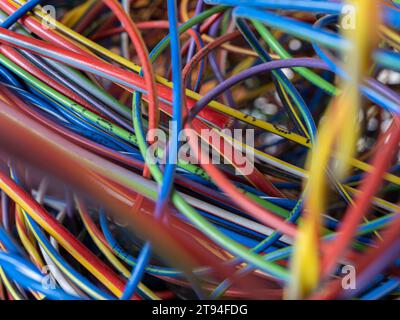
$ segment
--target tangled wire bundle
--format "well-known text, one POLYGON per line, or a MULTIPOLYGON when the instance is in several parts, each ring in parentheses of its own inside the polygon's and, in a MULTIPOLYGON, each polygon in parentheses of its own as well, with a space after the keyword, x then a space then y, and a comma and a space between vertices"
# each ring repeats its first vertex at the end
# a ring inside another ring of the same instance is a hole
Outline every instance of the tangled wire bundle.
POLYGON ((400 171, 399 152, 400 130, 400 0, 251 0, 121 0, 51 1, 0 0, 0 300, 50 299, 360 299, 399 299, 400 290, 400 171))

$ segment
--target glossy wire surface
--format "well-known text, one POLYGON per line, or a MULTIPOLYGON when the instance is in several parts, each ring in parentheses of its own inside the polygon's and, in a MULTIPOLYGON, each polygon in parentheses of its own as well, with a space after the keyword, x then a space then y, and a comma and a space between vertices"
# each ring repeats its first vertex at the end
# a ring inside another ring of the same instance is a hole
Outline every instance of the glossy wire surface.
POLYGON ((400 6, 398 0, 349 0, 345 1, 291 0, 146 0, 140 1, 94 0, 80 1, 0 0, 0 300, 56 299, 109 300, 236 299, 399 299, 400 287, 400 157, 400 6))

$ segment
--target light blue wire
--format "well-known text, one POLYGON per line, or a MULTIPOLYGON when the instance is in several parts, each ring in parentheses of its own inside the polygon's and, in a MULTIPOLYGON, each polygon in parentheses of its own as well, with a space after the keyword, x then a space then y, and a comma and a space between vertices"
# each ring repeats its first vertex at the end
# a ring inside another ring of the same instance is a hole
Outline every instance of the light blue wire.
POLYGON ((204 0, 205 3, 212 5, 218 5, 241 6, 258 7, 266 9, 291 10, 324 13, 341 13, 344 4, 338 2, 316 1, 289 0, 225 0, 204 0))
POLYGON ((115 298, 108 294, 99 290, 96 286, 91 283, 78 272, 73 269, 57 251, 51 244, 43 233, 40 228, 34 220, 28 215, 26 216, 34 231, 40 241, 41 245, 46 249, 46 251, 50 252, 50 257, 54 257, 54 259, 58 261, 70 274, 85 286, 85 287, 82 286, 78 283, 76 283, 79 287, 90 295, 91 295, 90 291, 86 290, 86 286, 89 289, 94 292, 103 299, 111 300, 115 300, 115 298))
POLYGON ((262 11, 256 9, 244 7, 238 7, 233 10, 233 16, 251 19, 256 19, 265 24, 296 36, 302 39, 308 40, 312 40, 329 48, 340 50, 345 50, 350 48, 350 42, 334 33, 329 31, 315 29, 309 24, 285 17, 283 17, 274 13, 262 11))
POLYGON ((0 265, 4 270, 6 274, 22 287, 28 290, 32 290, 44 294, 48 299, 59 300, 75 300, 78 298, 69 294, 58 288, 46 288, 43 284, 43 276, 31 262, 17 255, 4 252, 0 252, 0 265))
POLYGON ((68 300, 76 299, 77 297, 71 295, 58 288, 49 290, 44 287, 42 282, 43 276, 38 270, 29 260, 24 257, 22 252, 19 247, 17 247, 9 236, 1 226, 0 229, 0 241, 8 252, 0 251, 0 267, 2 267, 7 275, 24 288, 33 290, 45 294, 49 299, 68 300))
POLYGON ((31 0, 22 6, 18 9, 11 15, 1 24, 0 25, 1 28, 5 28, 8 29, 27 13, 30 11, 42 1, 40 0, 31 0))
MULTIPOLYGON (((268 238, 253 249, 254 252, 257 253, 264 252, 278 241, 282 235, 282 234, 278 232, 273 232, 268 238)), ((217 286, 217 287, 212 293, 210 297, 211 299, 215 299, 220 296, 222 292, 223 292, 231 286, 232 282, 232 278, 227 278, 217 286)), ((293 209, 293 213, 288 220, 290 222, 295 222, 300 217, 302 210, 303 199, 302 199, 295 205, 297 206, 293 209)), ((254 269, 251 265, 247 265, 246 267, 239 270, 236 274, 234 278, 241 277, 249 272, 254 269)))
MULTIPOLYGON (((292 99, 297 102, 298 107, 303 119, 306 124, 307 129, 310 136, 311 142, 314 143, 317 133, 317 128, 314 121, 312 116, 306 104, 296 88, 290 81, 282 71, 278 69, 279 70, 273 70, 272 73, 285 88, 292 99)), ((239 29, 243 34, 253 48, 260 56, 263 61, 266 62, 272 61, 271 57, 268 53, 258 42, 255 36, 246 23, 244 23, 242 19, 237 19, 237 25, 239 29)))
MULTIPOLYGON (((312 1, 308 0, 245 0, 204 0, 205 3, 212 5, 221 5, 236 6, 251 7, 275 10, 290 10, 321 13, 328 14, 338 14, 345 13, 344 9, 346 4, 342 1, 336 1, 316 0, 312 1)), ((393 28, 400 29, 400 16, 399 12, 383 4, 382 9, 382 18, 385 23, 393 28)))
POLYGON ((383 298, 400 287, 400 278, 396 277, 387 281, 381 285, 376 288, 375 288, 366 294, 361 297, 361 300, 377 300, 383 298))
MULTIPOLYGON (((107 219, 103 209, 101 209, 99 218, 101 230, 104 235, 106 240, 109 244, 112 249, 123 261, 132 266, 135 266, 137 263, 137 259, 132 256, 125 251, 117 242, 111 232, 109 228, 107 223, 107 219)), ((146 271, 151 274, 159 276, 176 277, 184 274, 180 271, 176 271, 175 269, 163 267, 155 266, 148 266, 146 271)))
POLYGON ((387 50, 380 50, 375 53, 375 59, 378 64, 384 67, 395 70, 400 71, 400 53, 385 51, 387 50))
MULTIPOLYGON (((111 300, 115 299, 113 297, 105 293, 100 290, 77 272, 72 268, 50 243, 36 222, 23 210, 36 235, 39 238, 40 242, 46 250, 46 251, 50 252, 50 256, 54 257, 65 269, 83 284, 88 288, 97 293, 101 297, 105 299, 111 300)), ((15 170, 11 167, 10 169, 12 173, 12 177, 15 182, 19 185, 21 185, 21 182, 15 170)), ((81 286, 82 289, 86 291, 84 287, 81 286)), ((81 285, 77 282, 78 286, 81 285)))
MULTIPOLYGON (((173 124, 168 153, 168 160, 164 172, 164 176, 156 205, 155 214, 155 219, 160 219, 163 211, 167 203, 172 190, 178 156, 179 142, 179 136, 182 129, 182 109, 183 89, 181 73, 182 67, 179 38, 177 5, 175 0, 167 0, 168 10, 168 17, 170 28, 172 72, 173 94, 173 114, 172 118, 173 124)), ((135 292, 140 281, 146 269, 146 267, 151 257, 151 243, 147 241, 139 254, 138 261, 127 284, 121 299, 130 299, 135 292)))
MULTIPOLYGON (((387 110, 395 113, 400 114, 400 109, 397 101, 395 101, 386 97, 375 90, 372 89, 365 85, 360 85, 360 89, 361 93, 367 97, 371 101, 380 105, 387 110)), ((348 74, 329 57, 319 46, 316 41, 312 41, 312 45, 318 56, 328 65, 332 72, 336 73, 341 77, 345 79, 349 79, 348 74)), ((323 27, 331 23, 335 22, 339 17, 335 15, 327 15, 316 22, 313 27, 316 29, 323 27)), ((386 66, 391 69, 396 69, 395 65, 399 66, 398 68, 400 71, 400 54, 397 58, 392 56, 391 53, 386 52, 387 56, 393 57, 388 61, 392 64, 386 63, 386 66)), ((378 56, 379 58, 379 51, 375 58, 378 56)), ((383 60, 385 61, 385 57, 383 60)), ((381 61, 377 61, 378 63, 381 61)))
POLYGON ((3 227, 0 226, 0 243, 1 243, 6 247, 8 252, 18 255, 22 256, 23 254, 21 250, 20 249, 8 235, 6 231, 3 227))
MULTIPOLYGON (((329 57, 320 47, 315 41, 312 41, 312 45, 318 56, 327 63, 330 69, 341 77, 346 77, 346 75, 344 71, 331 59, 329 57)), ((314 23, 313 28, 317 29, 317 30, 329 24, 337 21, 338 17, 338 15, 326 15, 314 23)))

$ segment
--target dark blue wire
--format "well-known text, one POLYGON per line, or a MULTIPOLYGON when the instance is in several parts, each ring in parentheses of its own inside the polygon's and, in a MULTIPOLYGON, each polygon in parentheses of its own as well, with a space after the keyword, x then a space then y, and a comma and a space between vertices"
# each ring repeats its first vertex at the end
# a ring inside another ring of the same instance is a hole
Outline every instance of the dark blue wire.
MULTIPOLYGON (((178 25, 177 5, 175 0, 168 0, 168 16, 170 28, 171 49, 173 90, 173 129, 171 135, 168 156, 168 161, 164 172, 164 176, 155 209, 155 218, 160 219, 163 211, 168 202, 169 196, 172 190, 178 156, 179 140, 179 136, 182 129, 182 113, 183 87, 181 74, 182 66, 180 51, 180 45, 178 25)), ((135 292, 138 285, 145 271, 151 257, 152 245, 148 240, 140 252, 137 263, 127 284, 121 299, 130 299, 135 292)))
POLYGON ((5 28, 8 29, 13 25, 21 18, 30 11, 42 1, 40 0, 31 0, 19 8, 2 23, 0 25, 1 28, 5 28))

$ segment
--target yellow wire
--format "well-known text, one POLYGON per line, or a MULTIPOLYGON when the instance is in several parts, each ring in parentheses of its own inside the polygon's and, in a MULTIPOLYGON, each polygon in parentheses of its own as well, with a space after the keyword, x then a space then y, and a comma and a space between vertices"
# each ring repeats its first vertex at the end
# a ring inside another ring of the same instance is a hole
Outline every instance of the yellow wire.
MULTIPOLYGON (((109 249, 96 235, 91 228, 85 216, 82 211, 80 203, 75 196, 75 201, 77 205, 78 211, 81 217, 86 229, 88 232, 91 238, 110 263, 126 278, 130 278, 131 273, 120 261, 115 255, 112 250, 109 249)), ((156 300, 161 300, 155 293, 142 283, 139 283, 139 288, 148 295, 151 299, 156 300)))
MULTIPOLYGON (((99 295, 88 287, 65 268, 63 264, 59 262, 59 260, 51 253, 40 239, 39 237, 32 226, 32 225, 28 219, 26 219, 28 225, 34 235, 39 243, 43 248, 52 260, 63 273, 76 284, 76 285, 96 299, 101 300, 105 300, 105 298, 104 297, 99 295)), ((24 209, 23 212, 25 216, 27 214, 24 209)))
MULTIPOLYGON (((21 223, 17 223, 17 231, 21 242, 31 258, 33 262, 39 269, 39 270, 43 270, 43 268, 45 265, 40 255, 35 246, 31 241, 28 236, 27 231, 24 224, 25 221, 25 217, 22 212, 21 208, 18 205, 16 206, 17 214, 21 220, 21 223)), ((32 292, 32 293, 36 298, 38 300, 43 300, 46 296, 40 293, 32 292)))
MULTIPOLYGON (((34 264, 41 270, 45 265, 42 260, 41 256, 36 249, 36 248, 29 238, 26 231, 25 227, 19 223, 17 223, 17 231, 22 244, 31 257, 34 264)), ((20 218, 22 223, 24 222, 25 218, 23 214, 22 213, 21 209, 17 204, 17 209, 16 207, 18 217, 20 218)))
MULTIPOLYGON (((0 276, 4 285, 6 288, 10 293, 14 300, 23 300, 22 296, 16 291, 13 285, 9 280, 3 269, 3 268, 0 267, 0 276)), ((0 250, 6 252, 6 249, 2 243, 0 241, 0 250)))
POLYGON ((78 6, 66 13, 64 17, 62 19, 62 23, 70 27, 73 27, 90 8, 96 1, 97 0, 89 0, 78 6))
POLYGON ((366 75, 371 64, 371 53, 377 43, 377 33, 375 29, 375 22, 379 21, 378 1, 374 0, 348 0, 349 4, 355 7, 356 11, 355 17, 357 26, 356 30, 352 29, 343 31, 345 35, 354 46, 347 52, 348 60, 345 66, 350 77, 350 81, 344 81, 342 94, 334 99, 320 127, 317 145, 310 153, 308 163, 310 167, 308 182, 308 197, 306 203, 306 215, 299 225, 298 236, 294 245, 294 253, 292 259, 292 277, 288 292, 289 299, 300 299, 305 298, 317 288, 320 280, 319 235, 322 224, 322 216, 325 212, 327 192, 325 171, 331 158, 332 151, 336 146, 337 154, 336 164, 333 168, 333 175, 341 181, 346 175, 350 167, 351 160, 354 156, 358 135, 357 119, 361 104, 361 99, 358 87, 366 75))
POLYGON ((0 268, 0 276, 6 288, 10 293, 13 298, 13 299, 18 301, 23 299, 15 289, 13 285, 11 283, 1 267, 0 268))
MULTIPOLYGON (((329 161, 332 148, 334 144, 336 134, 339 127, 339 123, 345 113, 342 109, 338 108, 336 115, 341 115, 332 118, 332 122, 328 125, 322 125, 319 131, 318 142, 310 154, 309 160, 309 175, 307 184, 308 188, 307 193, 308 195, 305 207, 306 216, 300 221, 298 229, 298 235, 294 244, 294 250, 291 263, 292 276, 287 294, 289 299, 300 299, 304 298, 317 287, 319 280, 320 267, 319 256, 319 248, 318 243, 322 217, 325 208, 326 190, 326 179, 325 175, 326 165, 329 161)), ((328 111, 330 116, 335 110, 331 107, 328 111)))
POLYGON ((295 118, 297 123, 300 127, 301 131, 303 132, 307 139, 310 139, 310 136, 308 132, 300 118, 297 111, 293 105, 286 91, 286 90, 280 82, 278 80, 278 85, 280 88, 282 92, 284 98, 290 109, 292 114, 295 118))
POLYGON ((79 262, 112 292, 117 296, 121 295, 121 290, 117 287, 104 276, 97 268, 93 266, 91 262, 84 257, 77 251, 61 236, 48 224, 46 220, 42 219, 40 215, 27 204, 26 201, 17 194, 0 178, 0 187, 15 203, 19 204, 22 209, 34 220, 48 233, 55 239, 79 262))
POLYGON ((387 37, 391 39, 392 41, 398 44, 400 44, 400 35, 391 29, 384 25, 381 25, 380 28, 381 32, 387 37))

